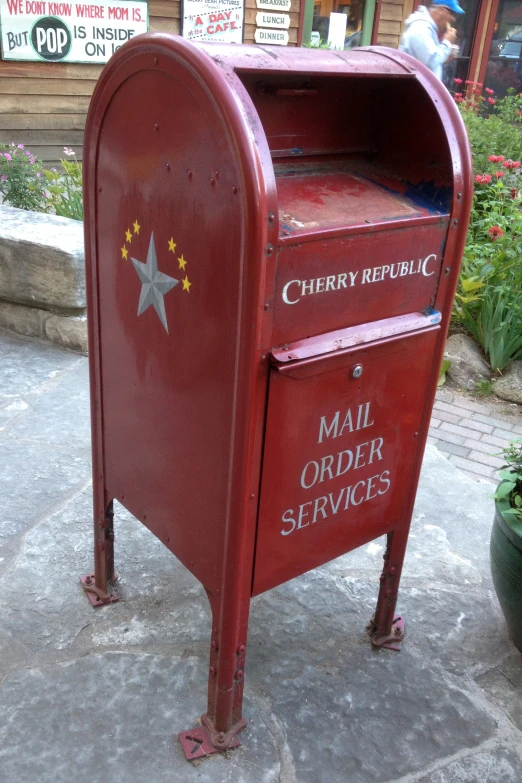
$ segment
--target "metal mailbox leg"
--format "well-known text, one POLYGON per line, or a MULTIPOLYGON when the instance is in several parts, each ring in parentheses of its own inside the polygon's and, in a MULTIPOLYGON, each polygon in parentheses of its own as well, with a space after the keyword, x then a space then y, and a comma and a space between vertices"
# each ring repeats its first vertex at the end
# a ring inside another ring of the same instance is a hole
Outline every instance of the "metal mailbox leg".
POLYGON ((94 551, 95 573, 82 576, 80 580, 92 605, 96 607, 118 601, 118 596, 111 592, 109 588, 113 585, 117 578, 114 571, 114 538, 113 521, 114 517, 113 502, 111 499, 108 503, 104 503, 98 514, 95 503, 94 526, 94 551))
POLYGON ((237 597, 228 604, 218 596, 212 596, 208 594, 212 611, 212 630, 208 686, 208 705, 207 712, 201 716, 202 726, 183 732, 178 735, 187 760, 194 760, 218 752, 237 747, 241 744, 238 735, 246 725, 246 721, 242 716, 242 703, 244 684, 244 671, 246 652, 246 641, 249 607, 249 599, 242 602, 237 597))
POLYGON ((399 583, 404 559, 408 535, 408 528, 404 529, 398 529, 387 534, 387 546, 384 558, 384 565, 380 580, 380 587, 376 610, 368 628, 373 646, 386 648, 399 651, 404 637, 404 616, 394 614, 397 600, 399 583))

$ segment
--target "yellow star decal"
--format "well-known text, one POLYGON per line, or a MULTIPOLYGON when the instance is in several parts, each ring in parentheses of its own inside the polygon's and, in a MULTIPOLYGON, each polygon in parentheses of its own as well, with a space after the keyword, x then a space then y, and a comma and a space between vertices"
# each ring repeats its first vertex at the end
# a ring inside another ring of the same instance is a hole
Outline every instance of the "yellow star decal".
POLYGON ((126 260, 127 260, 128 252, 128 251, 125 245, 121 248, 121 250, 122 258, 126 260))
POLYGON ((190 292, 190 286, 192 285, 189 281, 187 276, 182 280, 183 286, 183 290, 190 292))
POLYGON ((172 239, 168 240, 169 250, 170 251, 174 252, 175 250, 176 244, 173 240, 173 238, 170 238, 172 239))
POLYGON ((178 258, 179 266, 180 269, 183 269, 184 272, 187 262, 183 257, 183 254, 182 256, 178 258))
POLYGON ((137 220, 136 220, 133 225, 134 231, 135 234, 139 234, 140 230, 140 226, 137 220))
POLYGON ((130 231, 130 229, 127 229, 125 233, 126 235, 126 241, 130 243, 132 240, 132 235, 130 231))

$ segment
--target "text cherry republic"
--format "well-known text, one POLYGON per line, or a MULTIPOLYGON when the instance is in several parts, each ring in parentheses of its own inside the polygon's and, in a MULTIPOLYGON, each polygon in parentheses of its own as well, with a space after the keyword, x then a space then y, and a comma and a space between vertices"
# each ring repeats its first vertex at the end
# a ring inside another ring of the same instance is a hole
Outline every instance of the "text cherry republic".
POLYGON ((370 284, 418 274, 429 277, 435 273, 434 264, 437 260, 437 254, 431 254, 422 259, 392 263, 365 269, 305 280, 295 279, 286 283, 282 290, 282 298, 284 303, 290 305, 297 304, 302 297, 317 294, 354 287, 359 284, 370 284))

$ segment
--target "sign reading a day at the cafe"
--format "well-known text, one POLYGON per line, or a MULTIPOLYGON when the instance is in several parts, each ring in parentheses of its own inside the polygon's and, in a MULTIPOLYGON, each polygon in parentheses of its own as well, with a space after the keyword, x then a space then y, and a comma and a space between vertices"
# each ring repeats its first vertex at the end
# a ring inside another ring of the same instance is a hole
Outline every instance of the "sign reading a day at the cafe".
POLYGON ((9 60, 64 62, 106 63, 115 51, 136 35, 148 31, 148 4, 143 0, 95 0, 91 2, 59 2, 52 0, 0 0, 1 49, 2 59, 9 60))
POLYGON ((213 41, 231 43, 242 43, 243 37, 244 9, 244 0, 182 0, 182 36, 193 41, 213 41))

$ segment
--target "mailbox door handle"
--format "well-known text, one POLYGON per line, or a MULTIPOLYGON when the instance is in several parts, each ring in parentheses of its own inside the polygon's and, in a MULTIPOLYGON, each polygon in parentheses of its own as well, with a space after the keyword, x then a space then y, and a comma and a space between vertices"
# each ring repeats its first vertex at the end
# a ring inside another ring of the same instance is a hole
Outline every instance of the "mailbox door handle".
POLYGON ((274 350, 271 354, 271 362, 275 372, 296 378, 304 378, 346 365, 353 365, 353 376, 356 380, 362 373, 365 355, 371 346, 373 356, 402 350, 402 341, 411 335, 440 330, 441 313, 430 309, 428 313, 415 313, 359 326, 307 339, 281 349, 274 350), (361 371, 357 373, 357 367, 361 367, 361 371))

